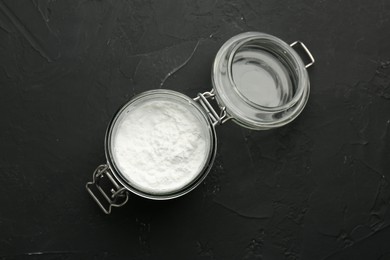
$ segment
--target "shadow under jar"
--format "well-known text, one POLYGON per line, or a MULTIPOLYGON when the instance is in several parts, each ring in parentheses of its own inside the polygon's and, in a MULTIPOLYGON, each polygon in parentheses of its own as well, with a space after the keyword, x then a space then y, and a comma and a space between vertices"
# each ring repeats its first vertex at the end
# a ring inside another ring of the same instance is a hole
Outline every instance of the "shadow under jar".
POLYGON ((264 33, 248 32, 231 37, 219 50, 214 61, 212 72, 213 89, 209 92, 199 93, 197 97, 192 98, 175 91, 161 89, 144 92, 134 97, 117 112, 108 127, 105 140, 105 150, 107 163, 99 166, 93 174, 93 180, 86 185, 87 190, 105 213, 109 214, 112 208, 124 205, 128 200, 130 192, 149 199, 164 200, 179 197, 193 190, 204 180, 211 168, 216 154, 217 144, 216 127, 230 119, 246 128, 258 130, 264 130, 282 126, 294 120, 303 109, 309 97, 310 83, 306 68, 314 64, 314 58, 303 43, 298 41, 290 45, 276 37, 264 33), (299 45, 311 61, 306 66, 292 46, 299 45))

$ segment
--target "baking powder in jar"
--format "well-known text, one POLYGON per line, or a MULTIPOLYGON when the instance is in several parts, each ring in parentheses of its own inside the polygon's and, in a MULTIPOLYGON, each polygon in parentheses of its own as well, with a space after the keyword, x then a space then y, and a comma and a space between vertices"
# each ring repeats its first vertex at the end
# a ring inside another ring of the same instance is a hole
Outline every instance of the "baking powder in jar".
POLYGON ((202 171, 208 159, 210 138, 209 134, 204 128, 204 123, 187 103, 179 102, 173 99, 161 99, 157 98, 129 107, 116 122, 111 144, 112 155, 118 169, 125 180, 135 188, 149 194, 159 195, 173 193, 189 185, 202 171))

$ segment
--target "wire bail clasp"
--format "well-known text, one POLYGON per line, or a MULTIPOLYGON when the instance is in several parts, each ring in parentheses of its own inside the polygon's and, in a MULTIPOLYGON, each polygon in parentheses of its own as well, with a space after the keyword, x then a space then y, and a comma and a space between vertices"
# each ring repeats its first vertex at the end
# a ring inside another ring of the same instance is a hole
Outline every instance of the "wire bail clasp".
POLYGON ((315 60, 313 56, 309 50, 303 42, 299 41, 296 41, 292 43, 291 42, 290 46, 293 47, 298 44, 300 45, 303 50, 304 50, 310 61, 308 64, 305 64, 305 68, 308 68, 312 66, 313 64, 314 66, 315 60))
POLYGON ((120 207, 124 205, 128 200, 128 193, 125 187, 118 184, 118 183, 111 174, 109 166, 104 164, 97 167, 93 174, 93 178, 92 182, 87 182, 86 187, 87 190, 91 196, 99 206, 103 210, 105 214, 110 214, 112 207, 120 207), (108 185, 113 186, 109 189, 111 194, 107 194, 105 190, 101 186, 103 180, 108 180, 108 185), (103 203, 102 200, 106 202, 107 203, 103 203))

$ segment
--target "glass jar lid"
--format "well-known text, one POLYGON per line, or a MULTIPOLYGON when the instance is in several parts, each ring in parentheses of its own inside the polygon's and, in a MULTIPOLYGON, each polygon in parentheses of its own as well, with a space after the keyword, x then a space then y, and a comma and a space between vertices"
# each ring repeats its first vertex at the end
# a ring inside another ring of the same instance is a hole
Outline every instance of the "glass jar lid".
POLYGON ((310 85, 307 71, 303 62, 300 57, 292 47, 278 38, 264 33, 254 32, 247 32, 235 36, 228 40, 220 49, 215 58, 212 71, 212 81, 217 101, 221 107, 225 107, 229 117, 242 126, 253 129, 267 129, 284 125, 296 118, 303 109, 308 99, 310 85))

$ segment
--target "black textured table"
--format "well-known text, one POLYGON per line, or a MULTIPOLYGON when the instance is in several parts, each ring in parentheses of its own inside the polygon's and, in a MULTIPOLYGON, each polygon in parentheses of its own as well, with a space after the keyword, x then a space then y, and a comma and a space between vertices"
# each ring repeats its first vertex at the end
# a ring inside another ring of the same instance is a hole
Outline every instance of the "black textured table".
POLYGON ((190 1, 53 1, 47 0, 15 1, 0 1, 0 52, 1 120, 0 143, 0 259, 310 259, 390 259, 390 19, 390 1, 384 1, 190 1), (260 31, 274 35, 288 42, 302 40, 316 57, 316 63, 309 71, 311 82, 311 94, 305 110, 295 121, 284 127, 267 131, 249 131, 231 122, 218 127, 218 150, 215 165, 206 180, 192 192, 180 198, 168 201, 154 201, 132 196, 126 206, 114 210, 111 215, 105 215, 92 200, 85 190, 85 183, 91 179, 93 170, 105 160, 103 142, 106 127, 117 109, 137 93, 158 88, 177 90, 191 97, 211 89, 210 71, 214 57, 220 46, 230 37, 243 31, 260 31))

